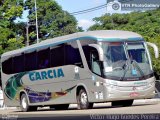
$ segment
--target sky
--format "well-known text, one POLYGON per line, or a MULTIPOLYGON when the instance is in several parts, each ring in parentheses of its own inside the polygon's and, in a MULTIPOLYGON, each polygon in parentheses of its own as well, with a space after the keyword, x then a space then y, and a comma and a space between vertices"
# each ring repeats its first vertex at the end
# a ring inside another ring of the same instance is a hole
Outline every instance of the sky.
MULTIPOLYGON (((96 7, 100 5, 106 4, 106 0, 56 0, 56 1, 62 8, 64 10, 69 11, 67 12, 71 13, 79 11, 84 10, 91 8, 96 7)), ((83 14, 77 15, 75 15, 76 18, 78 22, 78 26, 83 27, 84 30, 88 29, 89 27, 90 26, 94 24, 93 20, 92 19, 96 17, 99 17, 106 13, 106 8, 105 8, 91 12, 83 14)))
MULTIPOLYGON (((117 2, 119 1, 117 0, 112 0, 114 1, 109 0, 111 1, 106 5, 108 6, 101 9, 95 11, 89 12, 84 14, 74 15, 78 22, 78 26, 84 28, 82 29, 87 30, 90 26, 94 24, 93 18, 102 16, 103 15, 106 13, 111 13, 109 14, 118 13, 128 13, 132 11, 121 11, 121 4, 120 7, 118 10, 114 10, 113 7, 114 7, 113 5, 117 2)), ((64 10, 69 12, 70 13, 71 13, 84 10, 96 7, 102 5, 106 4, 107 2, 107 0, 55 0, 62 8, 64 10)), ((24 11, 23 15, 21 19, 18 19, 15 21, 19 22, 17 21, 22 21, 26 22, 28 21, 27 17, 28 13, 28 11, 24 11)), ((38 0, 37 1, 38 3, 38 0)))
MULTIPOLYGON (((69 12, 70 13, 71 13, 84 10, 88 9, 102 5, 106 4, 106 0, 55 0, 62 8, 64 10, 69 12)), ((75 15, 76 20, 77 18, 78 24, 79 27, 83 27, 84 30, 87 30, 90 26, 94 24, 93 18, 102 16, 103 15, 106 13, 106 8, 103 8, 92 12, 86 13, 85 14, 75 15)), ((20 22, 21 21, 26 22, 28 21, 27 16, 28 15, 28 11, 24 11, 23 14, 22 18, 20 18, 16 19, 16 22, 20 22)))

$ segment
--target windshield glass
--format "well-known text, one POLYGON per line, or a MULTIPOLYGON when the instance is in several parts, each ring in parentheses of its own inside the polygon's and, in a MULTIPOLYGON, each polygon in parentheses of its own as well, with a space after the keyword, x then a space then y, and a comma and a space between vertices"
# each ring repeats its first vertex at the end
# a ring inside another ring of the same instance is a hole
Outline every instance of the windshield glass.
POLYGON ((134 43, 136 42, 104 42, 102 45, 102 47, 104 51, 104 73, 107 79, 108 78, 114 77, 114 79, 123 80, 136 80, 143 78, 147 75, 153 74, 152 73, 151 66, 149 60, 148 54, 145 47, 144 43, 142 42, 134 43))

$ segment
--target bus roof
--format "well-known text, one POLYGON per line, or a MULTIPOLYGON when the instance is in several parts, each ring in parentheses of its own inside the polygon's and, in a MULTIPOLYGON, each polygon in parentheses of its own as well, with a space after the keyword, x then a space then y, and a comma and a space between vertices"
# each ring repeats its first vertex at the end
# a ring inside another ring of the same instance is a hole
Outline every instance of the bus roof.
POLYGON ((59 37, 53 38, 46 40, 42 41, 42 42, 32 45, 19 49, 4 53, 1 57, 3 58, 3 57, 19 55, 19 54, 24 53, 32 52, 33 51, 42 49, 47 48, 50 46, 63 43, 74 40, 89 40, 106 41, 111 42, 118 41, 122 41, 126 40, 131 41, 138 41, 143 39, 142 36, 136 33, 128 31, 114 30, 96 30, 98 31, 94 31, 82 32, 74 33, 72 34, 59 37))

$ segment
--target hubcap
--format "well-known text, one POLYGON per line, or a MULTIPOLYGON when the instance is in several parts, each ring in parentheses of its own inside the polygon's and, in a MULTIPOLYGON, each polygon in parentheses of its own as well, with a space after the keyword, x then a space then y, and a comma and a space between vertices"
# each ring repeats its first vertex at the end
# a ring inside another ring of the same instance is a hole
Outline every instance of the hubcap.
POLYGON ((83 104, 87 104, 87 94, 83 92, 81 95, 81 103, 83 104))
POLYGON ((22 100, 22 106, 24 109, 28 107, 27 106, 26 99, 24 97, 22 100))

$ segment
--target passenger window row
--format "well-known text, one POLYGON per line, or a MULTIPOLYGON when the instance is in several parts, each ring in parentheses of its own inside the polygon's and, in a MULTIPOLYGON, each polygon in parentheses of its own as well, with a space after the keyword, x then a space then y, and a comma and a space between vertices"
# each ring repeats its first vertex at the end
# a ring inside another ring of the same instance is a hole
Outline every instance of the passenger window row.
POLYGON ((81 67, 83 67, 83 65, 78 46, 75 46, 76 41, 65 44, 61 44, 56 46, 53 47, 55 48, 49 48, 29 53, 22 53, 21 55, 12 57, 2 63, 2 68, 3 72, 7 74, 11 74, 20 72, 29 71, 54 67, 62 66, 67 65, 75 65, 81 67))

